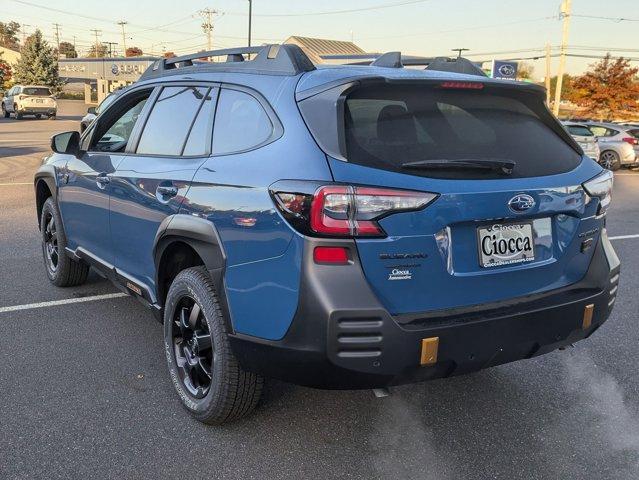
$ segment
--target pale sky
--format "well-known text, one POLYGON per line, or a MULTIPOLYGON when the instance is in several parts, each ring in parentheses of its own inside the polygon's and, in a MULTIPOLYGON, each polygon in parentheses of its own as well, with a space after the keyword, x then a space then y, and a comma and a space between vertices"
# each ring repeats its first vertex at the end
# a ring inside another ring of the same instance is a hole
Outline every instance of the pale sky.
MULTIPOLYGON (((451 48, 469 48, 468 56, 473 60, 501 59, 542 55, 547 41, 556 49, 561 40, 561 23, 558 19, 561 0, 351 0, 325 0, 321 2, 281 0, 253 0, 253 43, 278 42, 294 35, 353 41, 366 51, 375 52, 399 50, 404 53, 429 56, 451 54, 451 48), (370 8, 390 4, 394 7, 379 9, 370 8), (343 10, 372 9, 353 12, 343 10)), ((28 33, 39 27, 50 42, 54 43, 54 23, 60 24, 60 40, 73 41, 74 35, 79 52, 84 53, 95 39, 91 29, 101 29, 100 42, 118 42, 121 49, 122 38, 117 21, 127 20, 127 46, 137 46, 146 51, 160 53, 163 49, 181 53, 190 53, 206 47, 206 40, 197 11, 207 7, 220 12, 214 18, 213 45, 220 48, 246 45, 248 0, 133 0, 0 0, 0 22, 14 21, 28 25, 24 29, 28 33)), ((602 55, 608 52, 639 59, 639 0, 573 0, 569 45, 571 54, 602 55), (613 18, 588 18, 584 16, 613 18)), ((597 59, 568 58, 568 73, 579 73, 597 59)), ((545 75, 545 61, 533 61, 535 78, 539 79, 545 75)), ((558 59, 553 58, 551 75, 556 73, 558 59)))

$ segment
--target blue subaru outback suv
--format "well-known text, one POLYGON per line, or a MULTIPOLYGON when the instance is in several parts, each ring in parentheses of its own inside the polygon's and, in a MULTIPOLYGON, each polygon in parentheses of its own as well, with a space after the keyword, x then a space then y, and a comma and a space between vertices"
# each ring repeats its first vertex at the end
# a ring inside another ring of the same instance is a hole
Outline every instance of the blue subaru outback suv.
POLYGON ((203 423, 223 423, 247 414, 259 401, 264 376, 320 388, 373 388, 456 375, 543 354, 589 336, 607 320, 615 300, 620 263, 606 235, 606 212, 611 198, 612 174, 587 157, 544 105, 544 91, 535 85, 489 79, 461 61, 435 60, 424 69, 403 68, 401 55, 389 52, 369 65, 315 66, 298 47, 285 45, 208 52, 156 61, 136 84, 126 89, 82 135, 70 131, 52 137, 52 151, 34 177, 46 275, 58 287, 84 283, 90 266, 149 307, 164 324, 164 347, 172 382, 184 406, 203 423), (203 57, 224 56, 226 61, 204 62, 203 57))

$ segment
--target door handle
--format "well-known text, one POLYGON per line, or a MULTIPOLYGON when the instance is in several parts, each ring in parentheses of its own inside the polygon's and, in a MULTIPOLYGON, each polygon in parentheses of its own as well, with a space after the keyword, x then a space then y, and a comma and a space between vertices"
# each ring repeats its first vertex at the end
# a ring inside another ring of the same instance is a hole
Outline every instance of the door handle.
POLYGON ((99 188, 105 188, 110 182, 110 177, 108 177, 106 173, 100 173, 96 178, 96 182, 99 188))
POLYGON ((161 196, 162 197, 175 197, 178 193, 178 188, 174 186, 159 185, 156 190, 157 195, 161 196))

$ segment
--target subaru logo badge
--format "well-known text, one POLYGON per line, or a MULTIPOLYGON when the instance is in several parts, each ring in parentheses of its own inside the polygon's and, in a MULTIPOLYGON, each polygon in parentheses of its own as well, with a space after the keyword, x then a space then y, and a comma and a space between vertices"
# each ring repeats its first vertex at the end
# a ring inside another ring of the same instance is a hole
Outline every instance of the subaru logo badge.
POLYGON ((524 194, 519 194, 509 200, 508 206, 512 212, 519 213, 523 213, 531 209, 535 206, 536 202, 530 195, 524 194))
POLYGON ((515 69, 512 65, 506 64, 505 65, 501 65, 498 70, 500 74, 504 76, 509 77, 513 76, 515 73, 515 69))

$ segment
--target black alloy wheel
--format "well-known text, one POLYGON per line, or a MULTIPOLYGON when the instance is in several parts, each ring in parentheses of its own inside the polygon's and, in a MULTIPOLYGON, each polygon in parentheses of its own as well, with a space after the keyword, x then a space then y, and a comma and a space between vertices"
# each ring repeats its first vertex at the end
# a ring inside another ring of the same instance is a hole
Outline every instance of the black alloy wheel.
POLYGON ((215 354, 207 321, 204 317, 200 306, 191 296, 183 296, 178 302, 171 327, 171 338, 179 377, 186 391, 196 399, 204 398, 210 390, 212 381, 212 371, 215 360, 215 354))
POLYGON ((57 227, 52 212, 46 211, 44 214, 44 226, 43 250, 46 266, 52 276, 54 276, 58 268, 60 258, 59 255, 59 249, 57 227))

